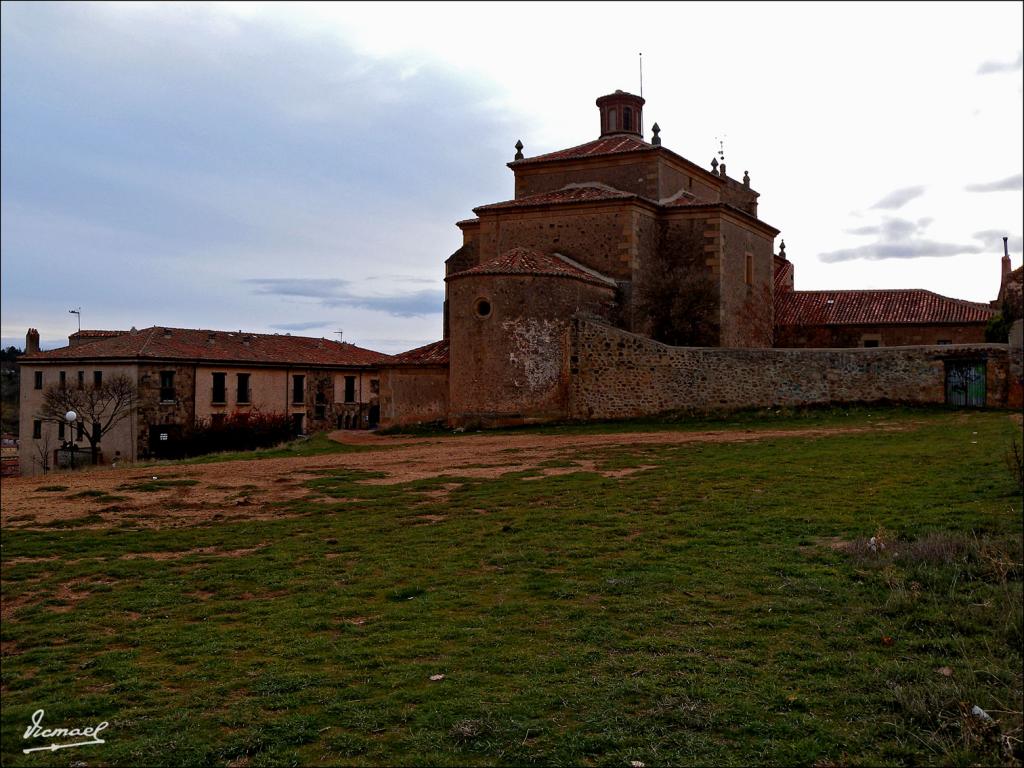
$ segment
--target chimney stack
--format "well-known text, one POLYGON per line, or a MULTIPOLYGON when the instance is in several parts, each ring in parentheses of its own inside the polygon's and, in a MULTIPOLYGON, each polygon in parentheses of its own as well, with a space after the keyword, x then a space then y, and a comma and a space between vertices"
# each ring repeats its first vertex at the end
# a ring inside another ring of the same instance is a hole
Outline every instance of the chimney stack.
POLYGON ((40 338, 38 330, 33 328, 29 328, 26 335, 25 354, 38 353, 40 350, 40 338))
POLYGON ((1002 267, 1001 274, 1004 279, 1009 275, 1012 270, 1011 261, 1008 252, 1008 237, 1005 236, 1002 238, 1004 247, 1004 254, 1002 258, 1001 267, 1002 267))

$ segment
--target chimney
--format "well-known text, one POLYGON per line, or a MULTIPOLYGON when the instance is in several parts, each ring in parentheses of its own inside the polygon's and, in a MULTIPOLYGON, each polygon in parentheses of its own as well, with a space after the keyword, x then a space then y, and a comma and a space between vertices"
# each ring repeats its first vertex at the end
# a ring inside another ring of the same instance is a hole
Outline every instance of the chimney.
POLYGON ((29 328, 26 335, 25 354, 38 353, 40 350, 40 338, 38 330, 33 328, 29 328))
POLYGON ((1008 252, 1008 237, 1005 236, 1002 238, 1004 247, 1004 253, 1001 264, 1002 269, 1001 273, 1003 281, 1011 273, 1012 269, 1011 261, 1008 252))

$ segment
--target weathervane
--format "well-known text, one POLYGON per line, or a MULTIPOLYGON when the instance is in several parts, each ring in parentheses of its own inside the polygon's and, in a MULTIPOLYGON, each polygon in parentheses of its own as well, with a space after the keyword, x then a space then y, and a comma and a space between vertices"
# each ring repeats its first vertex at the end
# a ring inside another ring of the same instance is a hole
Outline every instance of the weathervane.
POLYGON ((643 79, 642 56, 642 52, 640 52, 639 55, 640 84, 640 97, 643 98, 643 79))

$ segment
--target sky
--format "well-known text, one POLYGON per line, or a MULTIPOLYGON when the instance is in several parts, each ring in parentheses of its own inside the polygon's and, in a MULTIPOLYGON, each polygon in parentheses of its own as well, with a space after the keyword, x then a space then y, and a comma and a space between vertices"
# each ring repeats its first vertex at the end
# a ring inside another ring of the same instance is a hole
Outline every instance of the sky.
POLYGON ((153 325, 325 336, 392 353, 440 339, 444 260, 462 244, 455 221, 472 216, 473 207, 514 197, 510 162, 520 139, 527 157, 583 143, 599 135, 596 97, 620 89, 637 92, 642 51, 645 128, 658 121, 664 146, 707 168, 722 140, 730 176, 749 171, 762 219, 781 230, 799 289, 920 288, 985 303, 998 293, 1002 237, 1008 235, 1013 267, 1021 265, 1024 200, 1023 4, 1019 3, 707 3, 453 3, 217 3, 3 3, 0 7, 0 313, 2 344, 22 347, 27 327, 39 328, 44 349, 65 345, 81 316, 82 328, 121 329, 153 325))

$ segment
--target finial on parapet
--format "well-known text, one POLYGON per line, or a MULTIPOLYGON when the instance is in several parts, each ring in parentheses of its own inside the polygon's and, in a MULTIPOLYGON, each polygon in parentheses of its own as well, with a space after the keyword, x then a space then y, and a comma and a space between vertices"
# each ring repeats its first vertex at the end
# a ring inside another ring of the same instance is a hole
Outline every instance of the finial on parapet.
POLYGON ((660 128, 657 122, 655 122, 652 127, 652 135, 651 144, 657 146, 661 146, 660 132, 660 128))
POLYGON ((785 248, 786 250, 784 239, 780 241, 779 254, 780 258, 786 260, 785 248))
POLYGON ((517 140, 515 145, 516 153, 514 157, 515 160, 520 160, 525 158, 522 152, 524 146, 521 140, 517 140))
POLYGON ((745 170, 744 172, 743 179, 743 183, 745 187, 749 187, 750 185, 750 181, 749 172, 745 170))
POLYGON ((718 172, 718 166, 719 164, 718 159, 713 157, 712 162, 711 160, 712 173, 717 174, 718 172))

